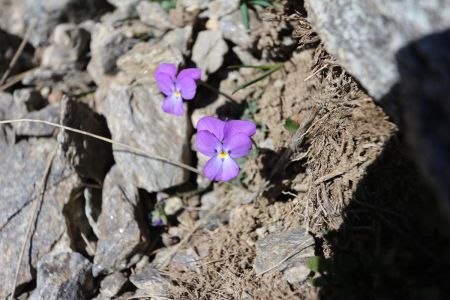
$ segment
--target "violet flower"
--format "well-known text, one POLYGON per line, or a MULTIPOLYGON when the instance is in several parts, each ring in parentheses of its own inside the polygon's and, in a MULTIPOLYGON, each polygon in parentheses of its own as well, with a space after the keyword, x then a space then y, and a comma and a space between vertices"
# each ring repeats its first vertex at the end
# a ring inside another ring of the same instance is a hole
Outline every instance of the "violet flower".
POLYGON ((248 154, 252 148, 252 142, 250 137, 254 135, 256 131, 256 127, 254 123, 250 121, 236 120, 222 121, 213 117, 203 117, 197 124, 197 135, 196 144, 197 150, 211 158, 206 164, 204 168, 204 174, 212 181, 227 181, 236 177, 239 173, 239 167, 235 160, 248 154))
POLYGON ((201 70, 197 68, 190 68, 180 71, 176 77, 177 68, 175 64, 163 64, 165 63, 159 65, 154 74, 155 79, 159 89, 166 97, 162 105, 162 109, 167 113, 177 115, 182 115, 184 112, 183 100, 190 100, 194 98, 197 86, 195 81, 200 79, 201 75, 201 70))

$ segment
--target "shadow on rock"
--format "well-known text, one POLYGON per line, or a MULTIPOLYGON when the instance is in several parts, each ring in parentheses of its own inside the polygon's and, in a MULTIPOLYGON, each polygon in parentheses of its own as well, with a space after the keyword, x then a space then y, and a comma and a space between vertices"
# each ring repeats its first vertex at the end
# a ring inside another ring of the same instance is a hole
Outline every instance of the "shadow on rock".
POLYGON ((388 94, 382 99, 386 109, 396 121, 417 165, 411 161, 404 151, 398 136, 394 136, 385 146, 384 151, 372 165, 368 167, 365 177, 360 181, 351 201, 343 213, 345 217, 339 230, 326 233, 325 238, 331 246, 331 259, 323 262, 320 269, 322 276, 314 279, 315 285, 322 286, 321 299, 360 299, 364 297, 374 299, 444 299, 449 292, 447 271, 450 266, 450 240, 448 210, 443 210, 449 203, 450 137, 447 132, 450 127, 450 57, 447 52, 450 47, 450 30, 441 33, 433 34, 412 43, 398 52, 396 56, 400 79, 388 94))

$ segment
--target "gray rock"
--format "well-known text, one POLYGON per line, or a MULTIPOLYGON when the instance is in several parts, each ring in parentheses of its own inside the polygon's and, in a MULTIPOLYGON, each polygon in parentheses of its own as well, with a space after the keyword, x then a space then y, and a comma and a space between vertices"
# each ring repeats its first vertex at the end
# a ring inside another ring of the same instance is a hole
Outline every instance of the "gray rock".
POLYGON ((202 78, 206 78, 206 74, 210 74, 215 72, 221 67, 223 63, 224 57, 228 50, 228 46, 223 39, 220 31, 216 31, 206 30, 199 33, 196 41, 193 48, 192 55, 192 59, 197 65, 203 71, 202 78))
POLYGON ((105 3, 104 0, 62 0, 58 1, 50 0, 41 1, 27 0, 2 2, 2 10, 0 13, 0 27, 11 33, 21 36, 24 36, 28 25, 31 27, 31 33, 29 39, 30 43, 37 47, 45 44, 53 30, 62 20, 66 20, 70 22, 78 23, 84 20, 89 19, 102 12, 105 3))
POLYGON ((331 0, 321 1, 307 0, 306 4, 309 19, 325 44, 326 49, 336 57, 350 73, 358 79, 373 97, 379 99, 387 93, 399 79, 399 74, 396 65, 395 54, 403 47, 412 41, 431 33, 450 28, 450 2, 443 0, 415 1, 403 0, 395 1, 385 0, 376 2, 369 0, 331 0))
POLYGON ((188 25, 181 28, 177 28, 173 30, 166 33, 163 38, 161 42, 162 45, 173 47, 177 49, 184 55, 189 55, 191 49, 187 48, 192 36, 192 26, 188 25))
MULTIPOLYGON (((82 178, 92 179, 100 183, 113 163, 112 148, 111 144, 83 135, 64 130, 60 132, 58 138, 65 156, 82 178)), ((72 100, 66 97, 62 102, 61 120, 63 125, 88 132, 94 134, 109 138, 110 134, 106 122, 103 117, 93 112, 86 104, 72 100)))
MULTIPOLYGON (((128 81, 134 84, 114 84, 107 92, 107 96, 103 99, 99 100, 101 112, 105 115, 114 140, 146 150, 150 153, 180 162, 189 163, 188 136, 190 129, 186 115, 178 117, 168 115, 162 111, 161 106, 164 97, 157 88, 152 76, 160 62, 172 62, 177 64, 182 61, 181 54, 174 49, 146 43, 142 43, 137 45, 130 51, 119 59, 118 64, 124 77, 128 77, 128 81)), ((114 146, 114 158, 122 172, 133 184, 148 191, 159 191, 163 189, 184 183, 187 179, 188 173, 181 168, 126 151, 119 147, 114 146)))
MULTIPOLYGON (((44 124, 23 122, 13 124, 14 131, 17 136, 25 136, 44 137, 48 137, 53 135, 57 130, 57 128, 44 124)), ((35 111, 16 117, 22 117, 32 119, 44 120, 56 123, 59 123, 60 117, 60 105, 49 105, 44 108, 40 110, 35 111)))
POLYGON ((128 280, 123 274, 119 272, 116 272, 112 274, 107 276, 101 281, 100 286, 100 293, 105 297, 113 297, 117 295, 124 285, 128 280))
POLYGON ((177 3, 181 8, 187 12, 192 12, 202 10, 207 8, 210 0, 178 0, 177 3))
POLYGON ((92 266, 90 262, 80 254, 75 252, 70 252, 66 253, 51 253, 43 257, 39 262, 37 268, 37 285, 29 300, 74 300, 89 299, 93 291, 93 280, 91 270, 92 266))
POLYGON ((117 61, 117 65, 122 72, 124 77, 127 77, 128 82, 134 82, 139 84, 148 85, 157 89, 155 82, 153 78, 153 74, 156 70, 160 63, 172 63, 179 66, 183 61, 182 54, 175 48, 158 44, 155 45, 150 43, 140 43, 137 44, 125 54, 120 57, 117 61))
POLYGON ((306 232, 305 228, 295 228, 283 233, 273 234, 256 242, 256 251, 257 255, 255 260, 254 269, 257 275, 276 271, 284 273, 285 279, 292 283, 304 281, 309 273, 309 269, 306 273, 305 261, 314 255, 314 240, 312 236, 306 232))
POLYGON ((97 24, 93 32, 90 46, 91 52, 91 60, 88 65, 87 69, 93 80, 99 85, 104 85, 107 80, 107 77, 115 74, 117 70, 117 66, 116 63, 117 59, 127 51, 132 48, 137 41, 126 36, 120 29, 116 29, 111 26, 101 24, 97 24))
POLYGON ((47 105, 48 102, 41 96, 40 92, 35 90, 31 88, 24 88, 22 89, 18 89, 14 90, 13 96, 14 100, 16 103, 16 105, 25 105, 27 111, 39 110, 43 108, 47 105))
POLYGON ((219 212, 211 214, 206 220, 206 217, 211 210, 217 205, 220 200, 214 191, 205 194, 201 196, 201 209, 199 213, 200 219, 203 219, 205 228, 212 231, 219 227, 219 226, 228 222, 229 218, 229 214, 226 212, 219 212))
POLYGON ((51 45, 45 48, 42 55, 41 65, 44 66, 55 68, 68 65, 73 65, 81 69, 85 66, 84 62, 86 54, 89 48, 90 38, 90 33, 83 28, 79 27, 76 24, 67 23, 63 24, 60 24, 55 27, 51 40, 51 45))
POLYGON ((132 257, 137 253, 144 250, 147 244, 145 216, 143 216, 143 210, 139 205, 139 197, 137 188, 131 184, 126 177, 124 177, 117 166, 113 166, 107 175, 104 182, 103 187, 102 210, 97 222, 98 230, 98 242, 94 262, 93 272, 94 276, 104 273, 106 274, 123 270, 138 261, 139 257, 132 257))
POLYGON ((130 281, 139 289, 143 290, 147 296, 160 297, 168 297, 168 289, 170 286, 170 282, 163 277, 159 272, 159 271, 155 269, 149 265, 145 265, 142 269, 137 270, 136 273, 130 276, 130 281))
MULTIPOLYGON (((53 139, 37 139, 31 138, 27 140, 23 140, 12 146, 4 143, 0 143, 0 159, 2 163, 0 170, 0 208, 0 253, 4 254, 0 256, 0 283, 0 298, 5 298, 11 290, 13 279, 25 232, 32 214, 32 200, 36 201, 45 167, 47 158, 57 144, 53 139)), ((72 194, 80 185, 81 181, 73 169, 67 166, 61 156, 57 155, 53 163, 42 205, 31 239, 31 243, 27 242, 25 250, 26 254, 22 262, 17 283, 20 285, 33 279, 30 269, 35 268, 39 259, 57 247, 66 248, 70 245, 67 234, 66 222, 61 212, 66 202, 72 194)))
POLYGON ((207 10, 205 12, 200 15, 203 17, 208 17, 214 19, 218 19, 233 12, 238 10, 239 6, 240 0, 214 0, 208 2, 207 10))
MULTIPOLYGON (((242 17, 239 11, 233 13, 224 17, 219 20, 219 28, 222 33, 224 38, 229 40, 239 46, 243 48, 247 48, 250 46, 251 40, 250 36, 247 32, 246 28, 244 26, 242 21, 242 17)), ((256 28, 259 26, 252 20, 257 20, 257 15, 250 10, 251 12, 249 19, 253 21, 251 24, 251 28, 256 28)))
POLYGON ((142 1, 137 5, 137 12, 141 21, 152 27, 157 27, 161 29, 172 29, 173 27, 172 22, 170 21, 168 13, 164 10, 158 2, 142 1))
MULTIPOLYGON (((101 109, 107 119, 114 140, 143 149, 150 153, 161 156, 175 161, 189 163, 187 138, 189 129, 186 116, 176 117, 167 116, 161 108, 162 97, 157 90, 150 86, 134 85, 136 86, 113 86, 108 96, 102 104, 101 109)), ((181 184, 187 180, 188 173, 184 169, 124 150, 118 146, 114 146, 114 157, 118 166, 127 178, 134 184, 150 192, 157 191, 181 184)))

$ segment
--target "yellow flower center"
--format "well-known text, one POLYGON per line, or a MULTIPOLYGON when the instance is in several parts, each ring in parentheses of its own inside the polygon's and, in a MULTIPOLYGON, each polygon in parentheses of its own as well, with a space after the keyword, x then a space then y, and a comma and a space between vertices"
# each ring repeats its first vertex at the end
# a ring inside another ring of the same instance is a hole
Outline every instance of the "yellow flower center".
POLYGON ((229 155, 227 154, 229 153, 222 151, 217 155, 221 158, 225 158, 229 155))
POLYGON ((175 97, 180 97, 181 95, 182 94, 178 91, 175 91, 174 93, 175 97))

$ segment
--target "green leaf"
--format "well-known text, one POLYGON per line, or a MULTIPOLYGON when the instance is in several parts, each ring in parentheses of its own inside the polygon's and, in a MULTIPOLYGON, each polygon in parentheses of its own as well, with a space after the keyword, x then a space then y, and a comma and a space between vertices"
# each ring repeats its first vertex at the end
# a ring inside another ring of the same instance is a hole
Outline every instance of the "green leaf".
POLYGON ((283 125, 285 129, 286 129, 290 132, 295 133, 299 127, 299 124, 295 121, 290 118, 287 118, 284 123, 283 125))
POLYGON ((243 24, 245 29, 248 30, 250 29, 249 24, 249 13, 248 9, 247 0, 242 0, 240 4, 240 11, 242 19, 243 24))
POLYGON ((270 7, 275 7, 275 6, 271 1, 263 0, 252 0, 248 3, 254 6, 255 5, 257 5, 265 8, 270 7))
POLYGON ((279 63, 278 64, 266 65, 232 65, 227 67, 230 69, 248 68, 250 68, 264 70, 270 70, 277 67, 278 67, 283 64, 279 63))
POLYGON ((312 271, 317 273, 326 271, 327 267, 327 263, 325 259, 322 257, 318 256, 314 256, 307 260, 307 267, 312 271))
POLYGON ((251 85, 267 77, 276 71, 280 69, 283 65, 284 64, 276 64, 273 68, 268 70, 257 77, 237 87, 232 93, 233 94, 234 94, 238 91, 251 85))

